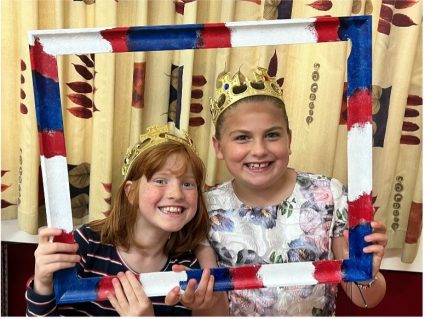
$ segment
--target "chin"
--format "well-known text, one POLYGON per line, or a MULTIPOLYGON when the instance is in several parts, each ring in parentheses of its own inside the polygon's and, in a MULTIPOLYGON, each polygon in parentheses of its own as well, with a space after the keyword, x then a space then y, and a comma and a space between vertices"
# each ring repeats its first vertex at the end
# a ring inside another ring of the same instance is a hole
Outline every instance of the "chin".
POLYGON ((165 227, 164 226, 163 230, 171 233, 180 231, 184 226, 185 225, 173 226, 169 225, 171 226, 165 227))

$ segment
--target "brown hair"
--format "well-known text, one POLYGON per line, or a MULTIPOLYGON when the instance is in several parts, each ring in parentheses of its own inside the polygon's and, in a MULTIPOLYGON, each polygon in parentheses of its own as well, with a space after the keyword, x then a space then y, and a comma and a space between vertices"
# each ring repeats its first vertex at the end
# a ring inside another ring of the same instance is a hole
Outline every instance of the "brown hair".
POLYGON ((120 186, 114 199, 113 205, 110 213, 105 219, 93 221, 88 224, 93 230, 100 233, 102 243, 117 245, 127 249, 132 245, 138 246, 134 239, 134 227, 138 213, 138 200, 134 200, 132 205, 127 197, 125 190, 126 181, 134 181, 131 191, 138 195, 139 181, 143 175, 149 181, 156 171, 160 169, 171 155, 176 154, 182 156, 182 164, 177 173, 184 174, 191 164, 197 185, 198 193, 198 200, 197 211, 193 219, 180 230, 176 232, 172 233, 164 248, 164 253, 171 256, 175 256, 194 249, 207 235, 209 227, 209 220, 207 211, 202 192, 203 191, 205 176, 205 168, 201 159, 186 145, 173 141, 168 141, 142 153, 135 159, 126 178, 120 186))
POLYGON ((242 103, 255 102, 264 102, 268 101, 277 107, 281 109, 284 121, 287 127, 288 134, 292 134, 289 127, 289 122, 284 102, 282 100, 272 96, 264 95, 255 95, 253 96, 248 96, 238 101, 231 105, 225 110, 223 112, 218 118, 216 122, 215 129, 215 137, 219 140, 221 139, 221 135, 222 131, 223 123, 226 117, 225 114, 230 110, 234 109, 242 103))

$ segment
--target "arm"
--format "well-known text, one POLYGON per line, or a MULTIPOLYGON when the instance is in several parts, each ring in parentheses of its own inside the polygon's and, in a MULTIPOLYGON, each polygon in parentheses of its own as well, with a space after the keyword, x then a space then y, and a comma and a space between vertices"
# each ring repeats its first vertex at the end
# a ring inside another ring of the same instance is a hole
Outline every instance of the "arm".
POLYGON ((40 230, 39 237, 39 244, 35 252, 34 290, 37 294, 44 295, 49 295, 53 293, 53 276, 54 272, 63 269, 74 267, 76 263, 80 261, 80 256, 76 254, 78 248, 78 244, 71 244, 56 242, 49 242, 50 237, 61 235, 62 230, 54 228, 44 228, 40 230))
MULTIPOLYGON (((365 241, 373 244, 364 248, 364 253, 373 253, 373 273, 375 280, 369 288, 363 289, 359 289, 356 284, 351 282, 347 283, 341 283, 342 288, 355 305, 366 308, 372 308, 379 304, 384 297, 386 292, 386 282, 384 276, 379 271, 381 262, 384 254, 384 250, 387 242, 386 227, 378 221, 372 221, 371 225, 373 229, 373 233, 365 237, 365 241)), ((343 237, 334 238, 332 242, 332 249, 336 259, 344 259, 348 258, 348 231, 346 230, 343 237)), ((368 283, 364 281, 363 285, 367 285, 368 283)))
POLYGON ((49 237, 61 235, 62 230, 54 228, 42 228, 39 234, 39 244, 35 252, 35 266, 34 279, 28 286, 26 291, 27 311, 27 316, 44 315, 58 315, 56 312, 56 303, 53 291, 53 273, 59 270, 72 267, 80 260, 80 256, 76 254, 78 248, 77 244, 54 243, 49 241, 49 237))

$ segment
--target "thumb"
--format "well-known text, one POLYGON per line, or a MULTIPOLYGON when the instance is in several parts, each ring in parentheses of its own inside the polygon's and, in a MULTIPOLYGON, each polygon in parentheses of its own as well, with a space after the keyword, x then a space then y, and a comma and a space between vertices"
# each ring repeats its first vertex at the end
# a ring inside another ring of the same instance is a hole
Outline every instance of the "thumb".
POLYGON ((164 302, 165 300, 165 304, 169 305, 173 305, 177 304, 180 300, 180 288, 178 287, 174 287, 166 296, 164 302))

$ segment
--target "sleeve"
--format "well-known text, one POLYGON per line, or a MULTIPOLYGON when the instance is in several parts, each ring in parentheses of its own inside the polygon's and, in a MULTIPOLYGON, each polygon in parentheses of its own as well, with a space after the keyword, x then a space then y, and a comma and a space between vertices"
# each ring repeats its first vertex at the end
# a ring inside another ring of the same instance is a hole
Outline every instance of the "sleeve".
POLYGON ((90 245, 89 244, 89 240, 90 236, 87 230, 87 226, 81 226, 74 231, 74 237, 75 241, 79 246, 77 253, 81 256, 81 262, 76 264, 77 269, 77 273, 81 275, 84 273, 84 269, 86 264, 86 257, 89 252, 90 245))
POLYGON ((54 294, 48 295, 40 295, 36 293, 33 289, 33 278, 27 285, 25 296, 27 306, 26 313, 27 316, 57 316, 59 315, 54 294))
POLYGON ((332 178, 330 185, 334 200, 334 210, 332 226, 332 237, 340 237, 343 235, 343 231, 348 228, 348 203, 347 190, 345 186, 341 182, 336 179, 332 178))
POLYGON ((78 249, 79 254, 83 255, 87 255, 89 248, 89 242, 90 236, 87 230, 87 226, 81 226, 74 231, 74 237, 75 241, 79 246, 79 251, 78 249))

